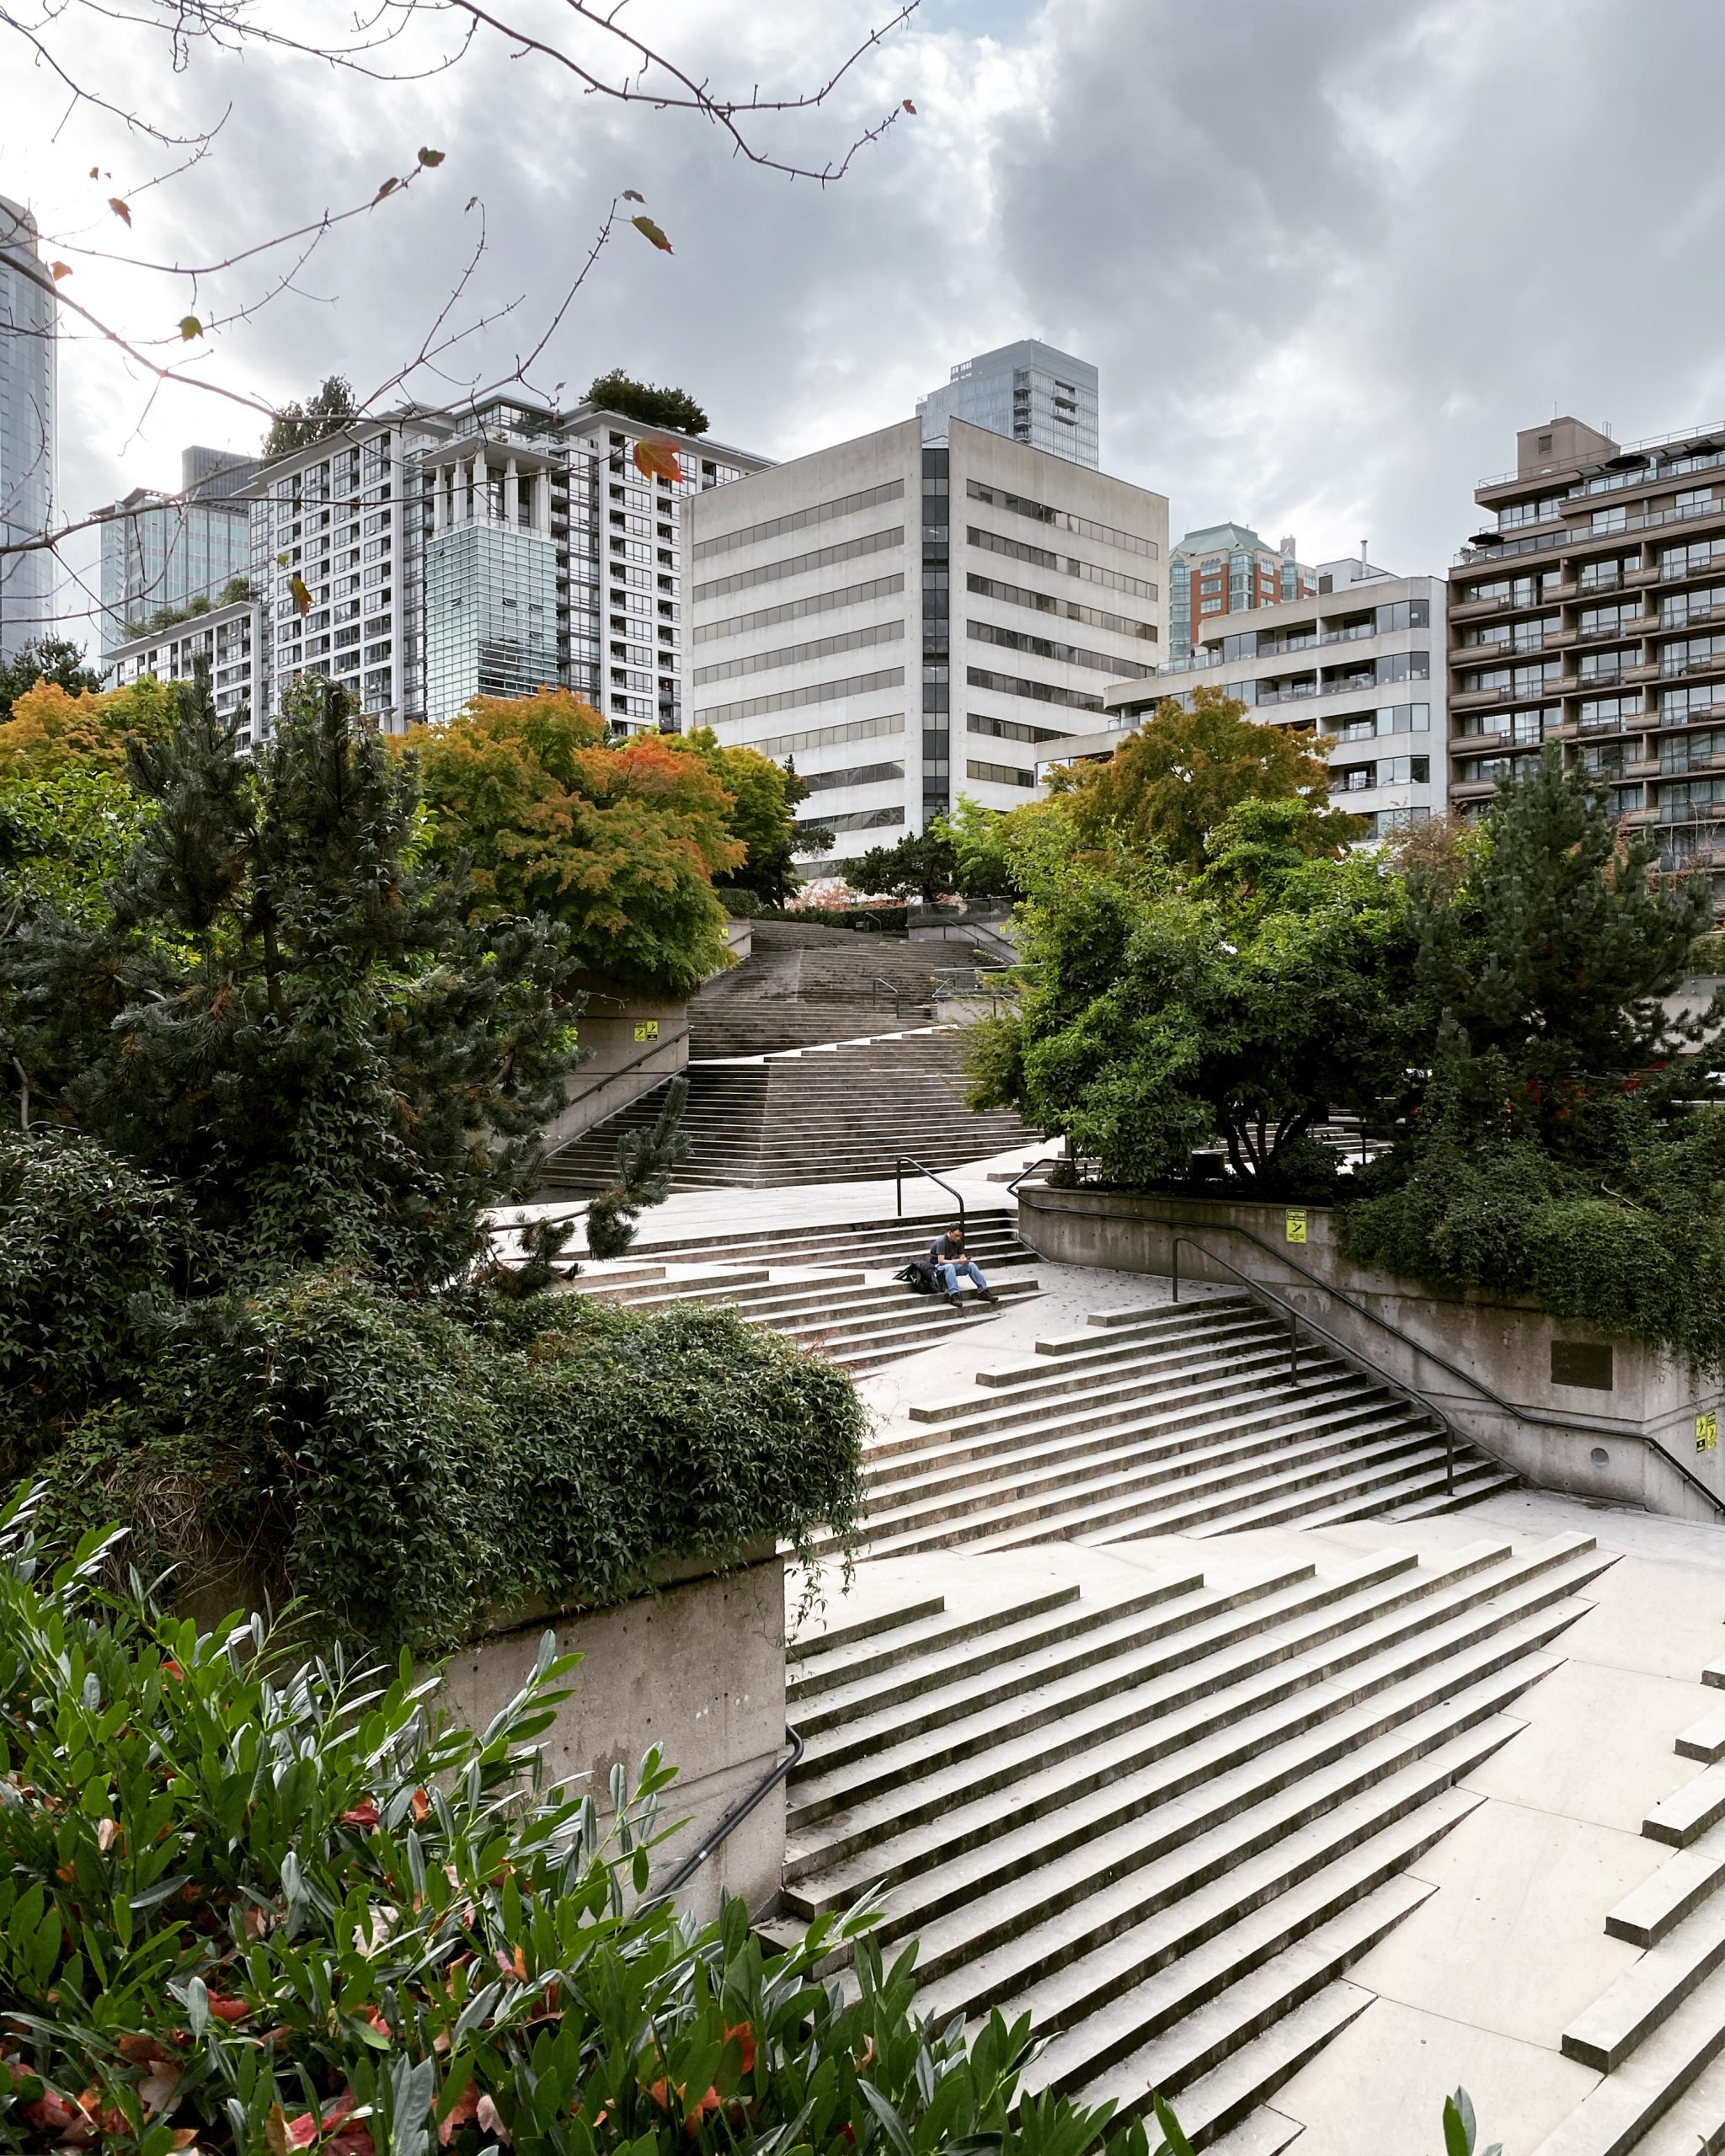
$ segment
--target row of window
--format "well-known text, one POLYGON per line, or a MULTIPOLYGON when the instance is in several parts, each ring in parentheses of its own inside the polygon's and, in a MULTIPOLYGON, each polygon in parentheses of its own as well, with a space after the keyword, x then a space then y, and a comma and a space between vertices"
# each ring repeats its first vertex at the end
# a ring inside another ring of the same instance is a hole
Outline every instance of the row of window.
POLYGON ((904 639, 904 622, 901 619, 771 650, 751 656, 714 663, 696 670, 693 679, 696 686, 836 655, 854 649, 904 639))
POLYGON ((722 552, 842 517, 903 496, 905 490, 902 478, 877 485, 698 542, 692 550, 696 560, 707 560, 722 552))
POLYGON ((901 572, 734 616, 696 628, 692 640, 697 643, 725 638, 814 615, 875 600, 903 592, 905 579, 901 572))

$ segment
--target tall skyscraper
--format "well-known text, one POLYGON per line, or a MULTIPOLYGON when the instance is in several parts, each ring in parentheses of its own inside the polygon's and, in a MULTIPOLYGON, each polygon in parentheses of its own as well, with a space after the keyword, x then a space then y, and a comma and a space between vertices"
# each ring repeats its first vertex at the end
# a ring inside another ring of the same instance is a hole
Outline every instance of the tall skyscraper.
POLYGON ((955 419, 1092 469, 1099 469, 1099 378, 1096 366, 1037 340, 1027 339, 963 361, 953 368, 948 383, 917 403, 924 442, 932 446, 948 441, 949 420, 955 419))
POLYGON ((1099 723, 1108 684, 1149 677, 1161 653, 1167 498, 953 418, 943 445, 928 445, 916 419, 790 462, 696 499, 689 525, 690 718, 729 745, 746 745, 794 766, 812 792, 803 818, 835 832, 834 852, 809 872, 840 873, 847 858, 924 826, 964 794, 997 809, 1021 804, 1036 786, 1035 764, 1065 737, 1099 723))
POLYGON ((256 460, 195 445, 182 452, 181 494, 177 497, 140 488, 112 505, 101 528, 102 648, 108 654, 143 629, 150 618, 165 611, 183 611, 194 600, 216 606, 235 579, 246 579, 250 572, 249 504, 238 496, 259 469, 256 460))
MULTIPOLYGON (((44 534, 51 526, 56 493, 56 308, 51 282, 38 255, 35 221, 24 206, 0 195, 0 542, 13 544, 44 534)), ((51 552, 0 555, 0 660, 12 658, 24 643, 49 631, 54 617, 55 562, 51 552)))
POLYGON ((1172 551, 1169 564, 1169 661, 1184 660, 1201 640, 1214 615, 1236 613, 1314 595, 1317 589, 1316 571, 1296 560, 1295 539, 1285 536, 1274 552, 1253 529, 1231 522, 1189 531, 1172 551))

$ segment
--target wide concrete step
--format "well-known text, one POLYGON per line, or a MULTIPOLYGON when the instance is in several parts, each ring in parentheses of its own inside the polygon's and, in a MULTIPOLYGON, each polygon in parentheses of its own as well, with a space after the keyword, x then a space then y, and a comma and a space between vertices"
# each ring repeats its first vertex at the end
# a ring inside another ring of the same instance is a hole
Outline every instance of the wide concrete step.
POLYGON ((1673 1927, 1562 2032, 1562 2052, 1603 2073, 1611 2073, 1725 1961, 1725 1903, 1707 1902, 1673 1927))
POLYGON ((1646 1838, 1685 1849, 1725 1818, 1725 1764, 1706 1768, 1652 1809, 1644 1817, 1642 1832, 1646 1838))
POLYGON ((1669 1858, 1607 1913, 1605 1927, 1607 1934, 1647 1949, 1657 1945, 1725 1884, 1725 1824, 1716 1827, 1669 1858))
MULTIPOLYGON (((1649 2131, 1725 2049, 1725 1971, 1717 1971, 1697 1987, 1615 2072, 1610 2073, 1529 2156, 1626 2156, 1652 2146, 1649 2131)), ((1701 2127, 1703 2134, 1725 2130, 1725 2114, 1719 2115, 1717 2128, 1701 2127)))
POLYGON ((872 1680, 916 1657, 963 1647, 976 1639, 1076 1604, 1081 1592, 1076 1584, 1065 1583, 963 1619, 948 1611, 943 1596, 932 1597, 865 1625, 814 1637, 793 1639, 788 1648, 787 1700, 790 1707, 872 1680))

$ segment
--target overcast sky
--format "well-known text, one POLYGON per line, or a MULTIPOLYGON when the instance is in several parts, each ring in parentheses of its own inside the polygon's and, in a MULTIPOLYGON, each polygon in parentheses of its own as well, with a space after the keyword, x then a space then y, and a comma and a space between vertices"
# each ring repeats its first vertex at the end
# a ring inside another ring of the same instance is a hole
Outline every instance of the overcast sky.
MULTIPOLYGON (((72 9, 77 64, 172 127, 232 109, 211 155, 178 180, 133 193, 160 162, 0 45, 0 191, 29 200, 46 228, 105 248, 127 237, 102 204, 111 189, 130 195, 139 253, 211 259, 367 193, 427 143, 446 163, 326 247, 301 282, 210 355, 210 377, 279 401, 339 371, 366 391, 403 362, 446 292, 483 205, 491 245, 468 306, 521 305, 451 363, 448 387, 497 372, 555 296, 617 188, 638 187, 676 249, 667 258, 624 231, 579 293, 535 378, 569 401, 611 366, 692 390, 721 438, 780 459, 905 417, 959 358, 1034 334, 1098 365, 1103 469, 1169 494, 1174 531, 1234 516, 1318 559, 1358 547, 1396 570, 1440 570, 1475 522, 1471 487, 1514 462, 1514 431, 1563 409, 1631 439, 1725 418, 1725 155, 1716 120, 1725 18, 1717 0, 926 0, 816 116, 748 122, 763 148, 818 162, 908 96, 916 104, 829 189, 749 168, 700 120, 588 98, 553 65, 483 40, 458 67, 418 83, 382 85, 275 52, 199 55, 177 76, 161 47, 72 9)), ((181 444, 254 445, 250 414, 184 389, 146 402, 99 341, 63 349, 61 503, 77 512, 137 484, 175 484, 181 444)), ((633 0, 627 19, 722 88, 807 90, 889 6, 829 0, 633 0)), ((67 286, 132 328, 169 331, 184 302, 177 289, 77 256, 67 286)), ((566 35, 556 0, 526 0, 515 21, 566 35)), ((263 270, 217 284, 211 298, 260 290, 263 270)))

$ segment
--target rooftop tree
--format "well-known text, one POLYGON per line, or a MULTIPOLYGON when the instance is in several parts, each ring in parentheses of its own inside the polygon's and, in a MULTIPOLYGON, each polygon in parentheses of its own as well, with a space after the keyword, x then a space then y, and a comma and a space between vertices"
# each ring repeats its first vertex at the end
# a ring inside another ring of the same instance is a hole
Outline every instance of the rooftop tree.
POLYGON ((658 387, 635 379, 617 368, 595 379, 586 392, 586 400, 637 420, 645 426, 672 430, 692 435, 704 435, 710 424, 708 414, 691 395, 679 388, 658 387))

